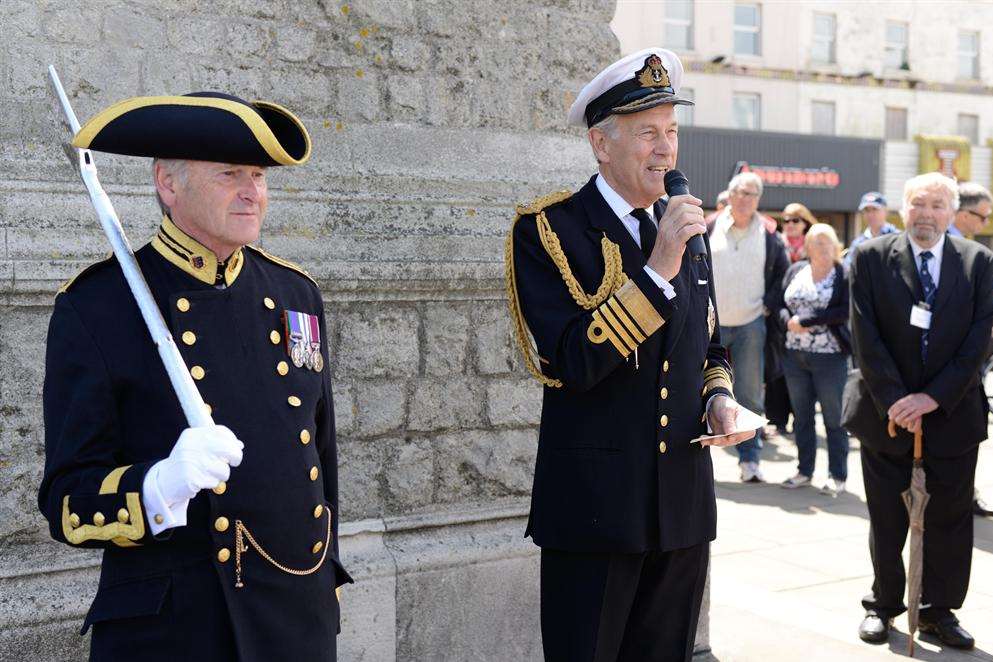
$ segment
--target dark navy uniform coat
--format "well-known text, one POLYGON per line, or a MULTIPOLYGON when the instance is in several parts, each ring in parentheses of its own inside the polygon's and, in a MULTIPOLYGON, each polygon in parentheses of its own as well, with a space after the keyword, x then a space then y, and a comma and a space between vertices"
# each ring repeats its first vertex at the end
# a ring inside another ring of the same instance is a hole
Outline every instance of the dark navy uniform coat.
MULTIPOLYGON (((720 341, 709 262, 693 260, 687 251, 673 285, 677 297, 669 301, 644 270, 646 261, 638 246, 591 181, 575 194, 542 210, 584 292, 595 293, 604 276, 603 236, 619 247, 628 281, 592 311, 579 306, 570 293, 560 270, 539 237, 536 208, 523 208, 512 232, 512 266, 523 317, 535 341, 543 374, 563 382, 560 388, 545 386, 528 533, 539 546, 568 551, 626 553, 684 548, 715 539, 716 510, 712 464, 709 449, 689 442, 705 432, 704 411, 707 400, 716 393, 731 394, 730 364, 720 341)), ((665 206, 656 204, 656 218, 660 218, 665 206)))
POLYGON ((46 467, 38 501, 55 539, 75 546, 104 548, 100 585, 82 629, 92 627, 91 660, 334 660, 339 614, 334 588, 350 579, 337 560, 338 491, 335 432, 322 299, 317 285, 293 266, 249 248, 238 250, 219 270, 214 255, 166 219, 154 240, 137 252, 137 261, 216 423, 228 426, 245 444, 243 462, 221 488, 201 492, 189 503, 187 524, 152 537, 148 524, 155 516, 142 503, 142 482, 150 466, 167 456, 187 423, 129 289, 114 258, 92 266, 58 293, 49 329, 45 385, 46 467), (315 315, 321 323, 323 371, 295 367, 287 352, 282 314, 285 309, 315 315), (240 556, 235 546, 238 521, 273 561, 244 539, 240 556), (239 555, 243 587, 235 586, 239 555), (215 288, 215 276, 228 287, 215 288))

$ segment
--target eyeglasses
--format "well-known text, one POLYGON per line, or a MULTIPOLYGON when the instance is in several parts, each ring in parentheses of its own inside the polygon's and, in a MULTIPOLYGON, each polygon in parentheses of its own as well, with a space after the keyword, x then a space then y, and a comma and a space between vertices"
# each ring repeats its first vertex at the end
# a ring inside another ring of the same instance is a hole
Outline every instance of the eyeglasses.
POLYGON ((804 221, 803 219, 799 218, 794 218, 792 217, 788 218, 784 217, 783 219, 783 223, 803 223, 804 221))
POLYGON ((973 210, 969 209, 964 209, 964 211, 974 216, 979 219, 983 222, 988 222, 992 214, 983 215, 973 210))
POLYGON ((730 194, 745 197, 758 197, 759 193, 756 191, 744 190, 740 189, 736 189, 730 194))

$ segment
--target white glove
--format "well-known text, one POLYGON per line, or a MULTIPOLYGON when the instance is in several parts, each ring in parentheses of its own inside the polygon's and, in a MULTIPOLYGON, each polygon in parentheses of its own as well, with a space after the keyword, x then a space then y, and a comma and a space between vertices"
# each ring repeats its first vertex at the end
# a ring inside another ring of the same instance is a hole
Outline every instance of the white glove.
POLYGON ((147 473, 143 485, 143 494, 153 534, 157 534, 165 529, 185 525, 188 502, 202 489, 212 489, 230 477, 230 467, 238 467, 242 461, 244 444, 225 426, 187 428, 180 436, 169 456, 153 465, 147 473))

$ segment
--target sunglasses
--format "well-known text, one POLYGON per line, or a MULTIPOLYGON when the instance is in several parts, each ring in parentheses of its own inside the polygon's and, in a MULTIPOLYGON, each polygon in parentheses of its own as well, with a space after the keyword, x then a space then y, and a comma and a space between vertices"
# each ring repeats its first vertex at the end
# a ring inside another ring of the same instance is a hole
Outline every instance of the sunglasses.
POLYGON ((804 219, 798 218, 792 218, 794 217, 787 218, 783 217, 783 223, 801 223, 805 222, 804 219))
POLYGON ((964 209, 964 211, 974 216, 979 219, 984 223, 988 221, 993 214, 983 215, 975 211, 968 209, 964 209))

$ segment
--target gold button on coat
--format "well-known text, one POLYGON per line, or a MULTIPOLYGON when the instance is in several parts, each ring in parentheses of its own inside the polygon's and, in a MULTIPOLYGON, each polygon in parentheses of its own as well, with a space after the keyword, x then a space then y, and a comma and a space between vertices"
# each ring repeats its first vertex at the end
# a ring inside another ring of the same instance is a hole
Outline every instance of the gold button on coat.
POLYGON ((667 450, 667 445, 665 441, 661 441, 659 444, 659 449, 660 453, 665 454, 667 450))
POLYGON ((288 374, 289 370, 288 363, 285 361, 281 361, 277 363, 276 370, 279 375, 284 376, 288 374))
POLYGON ((80 526, 81 522, 79 515, 75 513, 71 513, 69 518, 69 522, 71 526, 75 528, 80 526))
POLYGON ((225 517, 217 517, 214 524, 216 531, 221 532, 225 532, 229 527, 229 520, 225 517))
POLYGON ((164 518, 161 514, 157 514, 154 516, 154 520, 156 524, 160 524, 160 525, 164 522, 164 518))
POLYGON ((317 480, 319 473, 319 469, 315 466, 313 466, 310 470, 309 474, 310 480, 315 481, 317 480))
POLYGON ((231 554, 229 548, 221 548, 217 554, 217 559, 222 563, 227 562, 230 558, 231 554))
POLYGON ((319 518, 320 518, 323 513, 324 508, 323 505, 318 504, 315 508, 313 512, 314 519, 319 518))
POLYGON ((129 513, 127 509, 121 507, 117 514, 117 518, 120 523, 127 523, 129 520, 129 513))
POLYGON ((297 407, 301 406, 302 402, 300 398, 296 396, 289 396, 287 400, 290 406, 297 407))
POLYGON ((93 521, 96 526, 103 526, 105 523, 105 517, 102 513, 98 511, 93 515, 93 521))
POLYGON ((177 309, 181 312, 185 312, 189 311, 190 307, 190 303, 188 299, 184 298, 179 298, 176 303, 177 309))
POLYGON ((305 445, 311 441, 311 435, 308 429, 302 429, 299 436, 301 442, 305 445))
POLYGON ((196 365, 191 368, 191 373, 192 377, 196 380, 202 380, 205 376, 205 371, 203 367, 198 365, 196 365))
POLYGON ((313 546, 311 551, 315 554, 319 553, 323 548, 324 544, 322 541, 317 541, 313 546))
POLYGON ((271 343, 275 345, 279 344, 281 337, 278 331, 272 330, 269 336, 271 343))
POLYGON ((190 331, 187 331, 182 334, 182 340, 186 345, 191 346, 196 342, 197 339, 196 334, 190 331))
POLYGON ((663 364, 663 372, 668 372, 669 370, 669 364, 668 360, 665 360, 663 364))
POLYGON ((211 490, 217 495, 223 495, 226 491, 226 482, 221 482, 214 488, 211 490))
POLYGON ((205 403, 204 405, 207 413, 208 415, 212 415, 213 411, 212 406, 209 404, 205 403))
POLYGON ((669 393, 667 388, 663 387, 660 391, 660 398, 663 399, 667 399, 669 393))
POLYGON ((660 419, 660 425, 665 428, 668 424, 669 419, 668 419, 667 415, 662 415, 660 419))
POLYGON ((266 308, 270 309, 271 310, 275 309, 275 302, 269 297, 265 297, 263 301, 266 308))

